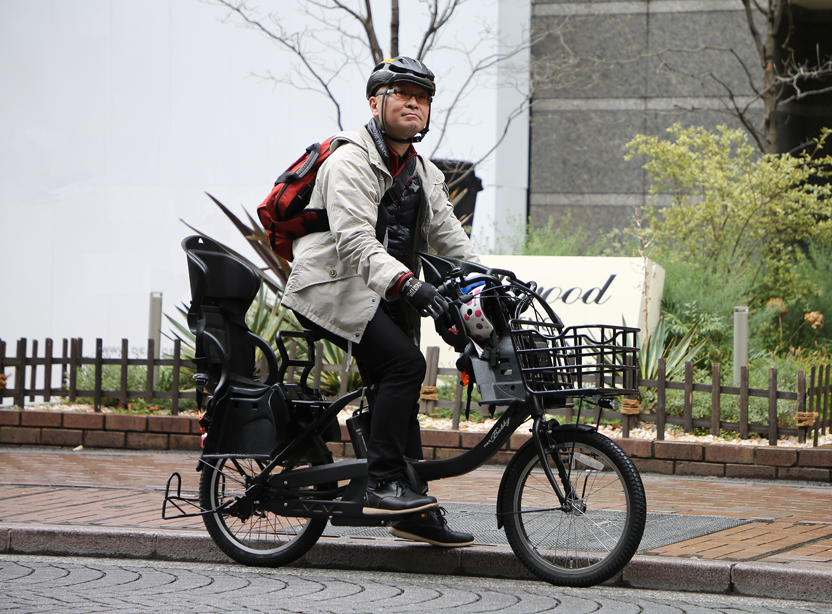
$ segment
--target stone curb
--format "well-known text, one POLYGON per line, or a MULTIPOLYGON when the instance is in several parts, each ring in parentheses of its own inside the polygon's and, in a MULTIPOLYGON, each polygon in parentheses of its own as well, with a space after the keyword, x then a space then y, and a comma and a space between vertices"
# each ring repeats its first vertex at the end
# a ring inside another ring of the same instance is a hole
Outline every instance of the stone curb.
MULTIPOLYGON (((608 581, 606 585, 658 590, 690 591, 824 602, 832 602, 832 569, 813 566, 754 562, 737 562, 637 555, 620 574, 608 581)), ((323 537, 308 553, 291 566, 296 567, 452 575, 528 580, 536 579, 522 566, 509 547, 477 546, 457 549, 444 549, 401 541, 329 537, 323 537)), ((228 563, 233 561, 220 551, 207 534, 185 531, 153 531, 21 524, 17 525, 0 525, 0 551, 5 554, 84 556, 149 559, 211 563, 228 563)))

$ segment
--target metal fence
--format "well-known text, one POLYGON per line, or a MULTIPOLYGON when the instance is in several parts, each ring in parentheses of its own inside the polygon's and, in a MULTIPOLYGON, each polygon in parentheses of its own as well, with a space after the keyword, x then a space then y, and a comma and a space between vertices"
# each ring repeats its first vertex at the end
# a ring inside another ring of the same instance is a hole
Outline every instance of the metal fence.
MULTIPOLYGON (((639 380, 639 386, 655 390, 655 408, 649 412, 643 411, 635 399, 624 399, 616 411, 593 408, 590 418, 621 421, 623 437, 629 437, 632 427, 640 421, 655 423, 659 441, 664 439, 668 425, 679 425, 686 434, 704 428, 717 437, 721 431, 736 431, 743 440, 753 433, 763 434, 774 446, 779 436, 797 436, 801 442, 811 439, 816 446, 819 436, 830 430, 830 393, 830 365, 811 369, 808 380, 804 371, 797 372, 796 391, 778 391, 778 375, 776 369, 769 369, 767 389, 749 388, 748 367, 742 368, 740 386, 725 386, 720 383, 720 365, 714 365, 711 384, 693 383, 693 368, 690 362, 685 364, 684 381, 667 381, 665 361, 660 359, 657 380, 639 380), (749 398, 762 397, 768 399, 767 424, 755 423, 749 419, 749 398), (693 394, 710 396, 711 414, 709 418, 693 418, 693 394), (725 396, 737 396, 738 416, 737 421, 723 421, 719 415, 725 396), (794 402, 795 427, 779 425, 778 401, 794 402), (670 415, 667 410, 669 390, 683 390, 683 406, 681 415, 670 415)), ((154 340, 148 340, 147 358, 129 357, 129 342, 123 339, 119 357, 105 357, 102 340, 97 339, 94 356, 84 356, 81 339, 62 340, 60 348, 49 338, 41 348, 36 340, 29 343, 25 338, 17 341, 14 355, 10 357, 6 341, 0 340, 0 403, 9 397, 17 407, 41 399, 47 403, 60 396, 72 404, 80 397, 91 398, 95 409, 100 411, 103 398, 113 398, 126 407, 131 399, 142 398, 149 406, 159 399, 170 399, 172 415, 178 414, 181 399, 196 399, 194 390, 180 388, 180 370, 189 366, 189 359, 182 355, 181 343, 176 339, 171 355, 154 359, 154 340), (159 366, 172 368, 171 390, 155 390, 153 373, 159 366), (128 372, 132 366, 146 369, 142 389, 130 390, 128 384, 128 372), (107 365, 116 365, 119 384, 115 389, 105 389, 103 373, 107 365), (93 388, 79 389, 79 370, 89 366, 93 369, 93 388)), ((459 380, 456 369, 439 367, 439 348, 431 347, 426 350, 427 372, 422 391, 421 412, 432 413, 438 408, 451 408, 453 429, 458 428, 465 401, 465 390, 459 380), (453 376, 453 400, 442 400, 437 397, 439 376, 453 376)), ((324 372, 340 372, 339 394, 347 393, 348 373, 357 371, 356 365, 324 364, 322 347, 318 344, 316 365, 312 372, 313 386, 318 387, 324 372)), ((579 408, 569 406, 548 411, 572 420, 579 408)))

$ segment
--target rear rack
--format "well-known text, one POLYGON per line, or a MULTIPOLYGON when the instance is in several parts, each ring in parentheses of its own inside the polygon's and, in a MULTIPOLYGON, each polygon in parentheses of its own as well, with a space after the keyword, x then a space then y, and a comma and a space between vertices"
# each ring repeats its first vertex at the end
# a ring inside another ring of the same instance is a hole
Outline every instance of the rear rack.
POLYGON ((512 342, 517 356, 524 386, 531 395, 554 397, 579 396, 617 396, 637 393, 638 349, 636 335, 640 329, 620 326, 590 325, 566 327, 560 333, 549 323, 518 319, 510 321, 512 342))

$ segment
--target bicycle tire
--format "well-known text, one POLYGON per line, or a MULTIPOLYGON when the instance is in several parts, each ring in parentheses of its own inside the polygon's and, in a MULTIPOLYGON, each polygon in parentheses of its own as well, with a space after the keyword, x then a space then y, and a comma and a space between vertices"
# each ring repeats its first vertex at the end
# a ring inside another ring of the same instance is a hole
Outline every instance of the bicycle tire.
MULTIPOLYGON (((203 521, 212 539, 223 552, 237 562, 251 566, 277 567, 289 564, 302 556, 316 543, 326 527, 327 519, 280 516, 255 503, 242 514, 237 513, 232 505, 231 512, 217 509, 230 501, 239 500, 253 474, 260 473, 265 464, 257 459, 242 457, 208 462, 203 468, 200 483, 200 504, 203 509, 214 511, 203 516, 203 521)), ((316 464, 332 463, 331 454, 322 456, 316 464)), ((327 489, 333 485, 321 485, 317 489, 327 489)), ((286 468, 276 467, 272 475, 286 468)))
POLYGON ((642 537, 646 520, 646 498, 640 475, 630 459, 613 441, 594 431, 563 429, 550 433, 551 445, 545 452, 557 480, 558 472, 551 453, 558 450, 566 468, 574 494, 570 506, 564 511, 543 471, 535 446, 530 442, 518 451, 507 470, 499 506, 509 544, 521 562, 540 579, 560 586, 587 587, 602 583, 621 571, 636 552, 642 537))

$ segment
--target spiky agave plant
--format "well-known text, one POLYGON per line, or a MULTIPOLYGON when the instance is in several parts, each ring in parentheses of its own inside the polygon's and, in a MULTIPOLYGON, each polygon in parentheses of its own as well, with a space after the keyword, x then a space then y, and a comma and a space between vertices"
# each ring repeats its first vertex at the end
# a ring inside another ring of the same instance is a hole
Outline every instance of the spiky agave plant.
POLYGON ((653 332, 645 334, 639 333, 639 369, 640 379, 655 380, 658 376, 659 358, 665 358, 665 372, 668 379, 676 377, 683 373, 685 363, 692 360, 699 351, 707 343, 707 338, 691 347, 696 335, 698 326, 694 326, 679 338, 672 338, 668 344, 669 329, 665 320, 662 316, 653 332))
MULTIPOLYGON (((694 326, 680 337, 673 337, 669 335, 669 328, 663 315, 652 332, 638 335, 639 347, 639 380, 654 380, 658 379, 659 360, 664 357, 666 378, 671 380, 683 375, 685 363, 692 360, 707 342, 708 337, 693 346, 693 342, 697 334, 698 326, 694 326)), ((653 399, 655 388, 641 386, 639 393, 640 400, 649 401, 653 399)))

